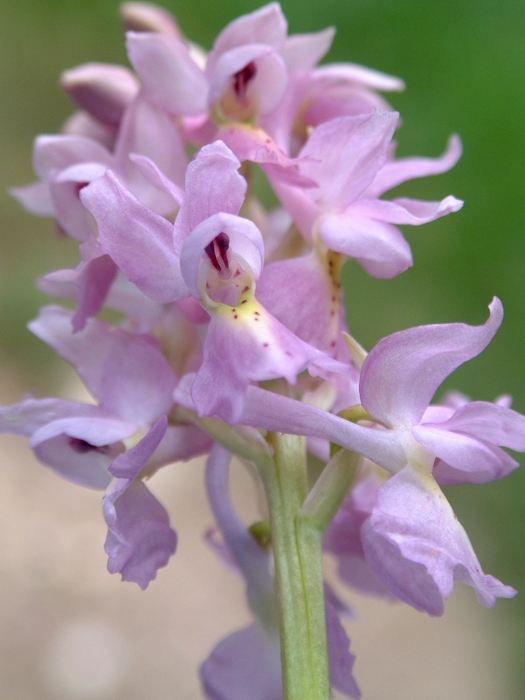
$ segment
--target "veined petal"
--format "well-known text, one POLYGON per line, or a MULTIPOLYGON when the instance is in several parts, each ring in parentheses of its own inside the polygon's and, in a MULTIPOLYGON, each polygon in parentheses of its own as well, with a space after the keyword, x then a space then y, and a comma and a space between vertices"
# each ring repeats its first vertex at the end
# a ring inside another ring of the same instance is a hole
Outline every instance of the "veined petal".
POLYGON ((398 122, 398 113, 375 109, 370 113, 348 117, 340 117, 324 123, 315 128, 301 152, 300 156, 310 156, 313 161, 301 163, 299 171, 319 183, 319 190, 313 189, 310 195, 328 211, 342 212, 367 189, 386 160, 391 139, 398 122))
POLYGON ((191 388, 191 394, 199 415, 216 416, 231 424, 238 422, 241 417, 249 381, 259 381, 283 377, 291 384, 295 384, 297 375, 312 362, 326 357, 322 352, 300 340, 274 318, 254 300, 234 307, 224 306, 214 313, 209 326, 203 350, 203 361, 191 388))
POLYGON ((96 224, 90 213, 83 205, 80 199, 80 192, 87 184, 103 176, 107 168, 103 163, 85 162, 75 164, 64 169, 58 173, 50 180, 49 185, 58 223, 61 229, 74 238, 81 240, 86 240, 96 232, 96 224))
POLYGON ((247 185, 246 181, 239 173, 240 162, 227 146, 222 141, 216 141, 201 149, 186 170, 185 195, 178 215, 175 222, 173 237, 175 248, 179 254, 185 239, 197 225, 209 217, 220 212, 237 215, 244 201, 247 185))
MULTIPOLYGON (((459 407, 447 421, 439 424, 439 428, 445 430, 466 433, 480 439, 500 446, 504 446, 521 452, 525 451, 525 417, 504 405, 481 401, 467 403, 459 407)), ((420 427, 427 427, 426 423, 420 427)))
POLYGON ((123 440, 133 434, 138 426, 132 423, 105 416, 102 410, 102 415, 86 416, 82 415, 59 418, 44 425, 35 431, 31 437, 29 444, 33 448, 43 442, 59 435, 64 434, 95 447, 103 447, 123 440))
POLYGON ((108 569, 110 573, 120 572, 123 580, 137 582, 142 589, 146 589, 150 581, 156 577, 158 568, 165 566, 176 547, 176 534, 169 526, 169 519, 166 510, 149 491, 144 484, 133 480, 157 448, 165 432, 167 424, 166 416, 161 416, 145 437, 134 447, 119 456, 111 466, 111 472, 120 476, 111 483, 103 499, 103 513, 109 529, 104 549, 108 555, 108 569))
POLYGON ((38 182, 22 187, 10 188, 9 193, 17 199, 22 205, 25 208, 32 213, 45 216, 55 216, 56 212, 51 195, 48 182, 38 182))
POLYGON ((434 474, 439 483, 483 483, 504 477, 519 465, 505 452, 495 445, 490 443, 490 439, 484 439, 463 433, 446 430, 447 422, 436 426, 426 424, 415 426, 412 432, 417 441, 433 453, 439 459, 446 464, 437 467, 434 474))
POLYGON ((297 187, 309 188, 315 187, 317 183, 299 172, 295 167, 305 159, 299 158, 290 158, 266 132, 259 126, 247 124, 236 124, 232 126, 226 126, 219 129, 218 136, 235 154, 240 161, 248 160, 265 166, 265 172, 272 175, 272 182, 277 181, 297 187))
POLYGON ((74 270, 58 270, 43 277, 39 282, 39 287, 48 293, 65 298, 78 298, 77 310, 72 318, 72 327, 74 332, 78 332, 84 328, 88 319, 96 315, 102 307, 117 273, 117 267, 111 258, 100 247, 95 238, 91 237, 80 246, 82 260, 74 270))
POLYGON ((160 444, 166 432, 168 425, 166 414, 161 414, 147 433, 136 445, 117 457, 112 464, 110 468, 110 472, 119 479, 127 479, 131 481, 136 478, 160 444))
POLYGON ((457 211, 463 206, 463 202, 452 196, 448 196, 440 202, 431 202, 401 198, 390 201, 377 199, 373 200, 367 199, 361 199, 347 209, 346 214, 351 216, 355 214, 358 217, 368 217, 374 220, 398 224, 420 225, 434 220, 449 213, 457 211))
POLYGON ((352 206, 347 213, 327 215, 322 218, 319 224, 319 235, 331 250, 343 253, 357 260, 370 275, 380 278, 391 278, 404 271, 412 265, 412 255, 408 244, 398 229, 391 224, 355 215, 352 206))
POLYGON ((184 196, 184 192, 182 188, 177 185, 171 180, 165 176, 155 163, 149 158, 140 154, 132 153, 129 157, 131 161, 137 165, 142 175, 148 182, 161 191, 166 192, 172 200, 171 205, 172 211, 180 207, 184 196))
POLYGON ((73 416, 101 416, 110 417, 110 415, 98 406, 56 398, 49 398, 37 399, 30 397, 19 402, 4 406, 0 406, 0 433, 6 433, 29 436, 43 426, 53 421, 73 416))
POLYGON ((392 431, 368 428, 345 420, 313 405, 299 401, 253 386, 249 386, 244 404, 243 412, 239 422, 245 425, 252 425, 264 429, 299 435, 322 437, 350 450, 360 453, 389 471, 398 471, 407 463, 403 449, 392 431))
POLYGON ((52 171, 60 171, 74 164, 87 162, 98 163, 111 167, 113 157, 109 151, 97 142, 88 138, 78 136, 60 135, 41 135, 35 141, 33 159, 33 167, 38 176, 43 180, 47 180, 52 171))
POLYGON ((287 37, 281 50, 281 54, 283 58, 289 73, 299 70, 312 69, 327 52, 331 46, 335 32, 335 27, 329 27, 316 33, 297 34, 287 37))
POLYGON ((141 170, 130 157, 132 153, 144 156, 152 160, 160 171, 170 180, 176 183, 180 188, 183 184, 185 172, 188 161, 185 151, 185 147, 177 126, 168 114, 154 106, 141 96, 134 101, 127 110, 122 121, 115 147, 115 168, 121 180, 126 183, 127 188, 144 204, 160 214, 165 215, 173 213, 173 205, 171 196, 167 197, 164 191, 155 187, 144 177, 141 170))
POLYGON ((186 45, 177 37, 165 34, 142 32, 127 32, 127 47, 129 59, 141 80, 144 93, 155 105, 173 114, 196 115, 206 111, 208 86, 204 74, 192 58, 186 45))
POLYGON ((356 64, 344 62, 346 63, 333 63, 321 66, 314 71, 314 75, 316 79, 322 78, 332 81, 338 81, 346 83, 354 83, 374 89, 384 91, 402 91, 405 87, 404 81, 399 78, 356 64))
POLYGON ((100 242, 103 248, 113 259, 126 276, 142 291, 153 299, 162 303, 184 298, 188 293, 180 272, 179 262, 175 252, 172 239, 173 227, 167 220, 156 214, 140 202, 108 171, 106 175, 82 190, 81 196, 83 204, 91 211, 98 224, 100 242))
POLYGON ((377 197, 396 186, 408 180, 429 175, 446 172, 454 166, 460 158, 462 151, 461 141, 457 135, 452 135, 449 139, 445 153, 437 158, 411 157, 387 161, 377 174, 374 180, 366 192, 367 197, 377 197))
POLYGON ((321 264, 314 252, 304 256, 274 261, 267 264, 257 284, 257 297, 261 304, 278 320, 304 341, 336 358, 343 323, 340 314, 340 291, 335 288, 333 279, 321 264), (302 313, 296 313, 299 305, 302 313))
POLYGON ((480 326, 471 326, 462 323, 440 324, 416 327, 395 333, 379 341, 367 356, 361 370, 360 388, 362 403, 371 416, 390 426, 412 426, 419 423, 436 390, 445 378, 460 365, 479 354, 488 344, 501 324, 503 313, 501 302, 495 297, 489 306, 490 316, 486 323, 480 326))
POLYGON ((368 563, 392 593, 419 610, 425 611, 432 615, 440 615, 443 611, 443 597, 447 598, 452 591, 454 579, 473 586, 480 603, 487 607, 493 607, 496 597, 512 597, 517 593, 514 589, 483 573, 466 533, 459 523, 446 499, 430 473, 407 466, 378 489, 377 504, 372 514, 362 527, 363 546, 368 563))
POLYGON ((176 378, 153 338, 145 335, 133 335, 123 330, 94 319, 89 320, 84 331, 73 334, 71 326, 72 311, 59 307, 51 306, 42 308, 40 316, 29 324, 30 330, 56 350, 63 358, 72 363, 92 393, 109 412, 125 421, 147 426, 161 413, 168 412, 172 405, 172 394, 176 384, 176 378))

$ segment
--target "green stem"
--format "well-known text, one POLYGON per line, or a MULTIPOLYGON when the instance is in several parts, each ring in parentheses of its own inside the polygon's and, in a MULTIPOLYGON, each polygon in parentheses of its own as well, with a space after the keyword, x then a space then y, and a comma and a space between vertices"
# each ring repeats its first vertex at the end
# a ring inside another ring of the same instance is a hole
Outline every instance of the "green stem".
POLYGON ((284 700, 329 700, 330 693, 324 601, 321 542, 322 532, 305 519, 296 517, 307 494, 306 468, 304 438, 271 432, 267 438, 274 451, 273 463, 268 462, 261 471, 267 492, 270 514, 272 544, 274 553, 276 586, 280 618, 284 700))
POLYGON ((334 517, 342 502, 355 480, 358 470, 360 456, 356 453, 341 448, 332 458, 319 477, 299 512, 300 519, 305 521, 322 533, 334 517))

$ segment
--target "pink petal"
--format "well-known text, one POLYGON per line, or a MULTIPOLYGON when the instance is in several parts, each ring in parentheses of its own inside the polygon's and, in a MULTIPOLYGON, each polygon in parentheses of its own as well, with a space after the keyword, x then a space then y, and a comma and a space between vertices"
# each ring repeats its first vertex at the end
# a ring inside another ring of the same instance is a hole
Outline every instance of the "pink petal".
POLYGON ((51 179, 49 184, 58 223, 61 229, 74 238, 81 240, 85 240, 96 233, 96 226, 92 216, 83 205, 80 199, 80 192, 87 184, 104 175, 107 166, 102 163, 86 162, 72 165, 57 173, 55 177, 51 179))
POLYGON ((30 212, 38 215, 47 216, 56 216, 56 214, 48 183, 40 182, 29 185, 10 189, 9 193, 13 196, 30 212))
POLYGON ((63 308, 50 306, 42 309, 38 318, 29 324, 30 330, 56 350, 63 358, 72 363, 92 393, 109 412, 125 421, 142 425, 151 423, 161 413, 168 412, 172 405, 172 395, 176 382, 176 378, 154 339, 149 336, 133 335, 97 320, 90 319, 83 331, 73 335, 71 325, 72 312, 63 308))
POLYGON ((118 476, 108 488, 103 500, 103 513, 109 529, 104 549, 108 555, 108 569, 110 573, 120 572, 123 580, 137 582, 142 589, 146 589, 148 585, 156 576, 158 568, 165 566, 176 547, 176 534, 169 526, 169 519, 166 510, 149 491, 144 484, 133 480, 138 474, 159 445, 167 426, 166 416, 161 416, 145 437, 134 447, 117 457, 111 466, 111 471, 118 476))
POLYGON ((29 444, 33 448, 50 439, 63 434, 84 442, 93 447, 104 447, 121 441, 133 434, 137 430, 137 425, 107 416, 107 411, 96 406, 99 415, 77 415, 60 418, 47 423, 33 433, 29 444))
POLYGON ((283 47, 281 53, 289 73, 299 70, 312 69, 330 48, 335 34, 335 28, 329 27, 326 29, 313 33, 291 35, 286 39, 283 47))
POLYGON ((210 322, 203 350, 203 361, 192 385, 191 394, 199 415, 214 415, 231 424, 238 422, 241 417, 245 397, 249 382, 285 377, 289 383, 295 384, 297 375, 315 360, 324 356, 320 351, 305 343, 291 333, 259 305, 253 303, 243 307, 231 307, 213 316, 210 322))
POLYGON ((126 30, 140 32, 156 32, 173 35, 182 38, 182 34, 175 18, 170 12, 159 6, 146 2, 131 1, 122 3, 119 8, 119 17, 122 24, 126 30))
POLYGON ((63 124, 61 128, 61 133, 68 136, 83 137, 97 142, 111 152, 115 141, 116 133, 116 129, 103 124, 84 111, 79 110, 73 113, 63 124))
POLYGON ((255 386, 249 386, 244 404, 243 412, 239 422, 243 424, 286 433, 321 437, 363 455, 388 470, 396 471, 406 464, 406 457, 397 439, 391 431, 369 428, 349 422, 315 406, 267 391, 255 386))
POLYGON ((188 162, 183 141, 176 125, 166 113, 154 107, 143 98, 135 100, 125 113, 115 147, 115 157, 116 165, 113 169, 117 170, 120 178, 131 192, 144 204, 161 214, 172 214, 173 204, 171 196, 167 197, 162 189, 152 188, 148 180, 144 178, 140 169, 130 157, 132 153, 147 157, 154 162, 159 170, 169 179, 181 187, 184 182, 185 170, 188 162))
POLYGON ((123 272, 142 291, 156 301, 167 302, 182 298, 188 293, 180 272, 178 260, 174 250, 172 239, 173 227, 167 220, 153 212, 142 204, 126 190, 109 170, 106 175, 82 190, 81 197, 84 204, 97 220, 101 246, 112 258, 123 272))
POLYGON ((175 222, 174 235, 175 248, 180 253, 184 240, 197 225, 209 217, 220 212, 237 215, 243 203, 247 186, 246 180, 238 173, 240 162, 225 144, 219 140, 209 145, 203 147, 189 165, 186 171, 185 196, 175 222))
POLYGON ((459 407, 445 423, 441 423, 439 427, 448 431, 455 431, 470 434, 477 438, 500 446, 504 446, 520 452, 525 451, 525 417, 504 405, 481 401, 467 403, 459 407))
POLYGON ((98 447, 89 444, 81 438, 64 433, 60 433, 55 436, 38 443, 34 449, 35 454, 39 460, 65 479, 86 487, 94 489, 105 489, 111 481, 111 475, 108 470, 109 465, 121 451, 124 446, 120 443, 111 444, 98 447))
POLYGON ((462 323, 440 324, 416 327, 395 333, 379 341, 366 358, 361 371, 360 389, 363 407, 375 418, 390 426, 406 427, 415 425, 420 421, 436 390, 445 378, 460 365, 479 354, 489 343, 502 321, 503 309, 500 301, 495 297, 489 307, 490 315, 486 323, 480 326, 471 326, 462 323))
POLYGON ((248 160, 265 165, 265 171, 272 173, 272 182, 276 180, 285 184, 300 187, 315 187, 317 183, 299 172, 295 166, 306 159, 293 159, 286 155, 277 144, 264 130, 257 126, 245 124, 237 124, 233 126, 222 127, 218 132, 218 136, 234 153, 240 161, 248 160), (266 169, 271 166, 271 172, 266 169))
POLYGON ((408 467, 389 479, 378 491, 376 508, 362 528, 363 543, 368 563, 392 593, 417 609, 425 611, 432 615, 440 615, 443 611, 442 597, 447 598, 452 591, 454 579, 473 586, 480 603, 488 607, 494 607, 496 597, 513 597, 517 591, 502 584, 496 579, 483 573, 466 533, 459 523, 446 499, 432 477, 428 473, 408 467))
POLYGON ((43 180, 47 180, 52 171, 60 171, 74 164, 90 162, 103 164, 110 168, 112 161, 112 155, 100 144, 90 139, 78 136, 56 135, 44 135, 38 137, 35 141, 33 159, 33 166, 38 176, 43 180))
POLYGON ((462 150, 461 141, 457 135, 453 135, 449 139, 445 153, 437 158, 411 157, 388 161, 378 173, 366 193, 367 197, 377 197, 401 183, 411 179, 445 172, 452 168, 460 158, 462 150))
POLYGON ((165 176, 154 162, 148 157, 141 155, 132 153, 129 157, 131 161, 137 165, 143 177, 151 184, 158 189, 167 193, 171 199, 171 207, 173 211, 180 207, 184 194, 184 190, 165 176))
POLYGON ((420 225, 434 220, 449 213, 457 211, 463 206, 463 202, 452 196, 448 196, 440 202, 430 202, 401 198, 390 201, 377 199, 373 200, 362 199, 352 205, 347 209, 346 214, 352 216, 363 217, 395 224, 403 224, 420 225))
POLYGON ((398 122, 398 113, 374 109, 371 113, 350 117, 340 117, 324 123, 315 128, 301 152, 301 156, 309 156, 314 160, 300 164, 300 172, 319 183, 319 192, 312 190, 312 196, 330 211, 343 211, 362 194, 371 183, 386 160, 391 139, 398 122))
POLYGON ((316 254, 312 253, 304 256, 271 262, 266 265, 257 285, 257 297, 261 304, 278 320, 302 340, 335 357, 339 343, 341 324, 339 309, 339 291, 334 288, 333 281, 321 265, 316 254), (296 313, 299 306, 302 313, 296 313))
POLYGON ((179 114, 196 115, 206 111, 208 86, 205 76, 190 55, 187 46, 178 38, 165 34, 127 32, 127 47, 129 59, 140 78, 145 96, 157 106, 170 113, 179 114))
POLYGON ((485 483, 505 476, 519 465, 508 454, 490 442, 490 433, 486 439, 478 438, 471 435, 447 430, 447 422, 435 427, 428 424, 413 427, 413 433, 416 440, 433 453, 437 459, 441 460, 446 464, 438 463, 433 475, 439 483, 485 483))
POLYGON ((398 229, 391 224, 369 219, 353 214, 353 206, 347 213, 328 215, 323 218, 319 225, 319 234, 331 250, 343 253, 357 260, 370 275, 381 278, 391 278, 404 271, 412 265, 412 255, 408 244, 398 229))
POLYGON ((326 79, 332 81, 336 80, 341 82, 352 83, 383 91, 402 91, 405 87, 404 81, 399 78, 356 64, 348 63, 333 63, 317 67, 314 73, 315 77, 326 79))

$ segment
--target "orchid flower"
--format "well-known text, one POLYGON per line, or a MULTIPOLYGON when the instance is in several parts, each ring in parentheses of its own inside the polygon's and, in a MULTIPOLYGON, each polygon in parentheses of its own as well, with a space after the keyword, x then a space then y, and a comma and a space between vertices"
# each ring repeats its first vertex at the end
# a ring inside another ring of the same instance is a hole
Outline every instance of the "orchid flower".
POLYGON ((452 323, 413 327, 385 337, 368 353, 346 331, 342 265, 351 256, 373 277, 392 278, 412 265, 411 249, 396 225, 420 225, 462 208, 454 196, 431 202, 382 196, 408 179, 445 172, 458 161, 462 145, 455 135, 439 158, 396 158, 393 137, 400 117, 377 92, 404 89, 400 79, 353 64, 317 65, 330 47, 335 30, 289 36, 286 19, 276 1, 234 20, 219 33, 209 53, 187 40, 171 13, 148 3, 127 2, 120 10, 131 68, 91 62, 65 72, 60 83, 77 108, 58 135, 40 136, 34 144, 34 167, 40 182, 12 192, 33 213, 55 216, 59 229, 79 241, 80 261, 76 268, 51 271, 38 282, 44 292, 77 302, 75 310, 46 305, 28 328, 72 365, 93 397, 93 402, 29 397, 0 409, 0 431, 25 435, 39 460, 67 479, 104 492, 102 508, 108 531, 105 543, 109 570, 145 589, 173 554, 178 541, 165 509, 143 483, 164 465, 209 452, 204 488, 220 535, 207 537, 217 553, 244 581, 252 623, 220 640, 201 666, 202 687, 211 700, 328 700, 332 689, 359 698, 348 638, 339 618, 347 608, 324 579, 323 550, 336 557, 340 580, 362 592, 402 601, 431 615, 440 615, 456 580, 471 585, 483 606, 492 607, 498 597, 511 598, 516 590, 485 574, 440 485, 479 484, 507 476, 518 464, 502 447, 525 452, 525 417, 512 410, 507 394, 490 403, 454 394, 432 404, 434 393, 450 373, 486 348, 502 321, 502 304, 494 298, 488 320, 480 326, 452 323), (229 464, 234 455, 255 472, 265 498, 264 541, 238 517, 229 495, 229 464), (269 213, 257 198, 257 167, 280 201, 269 213), (109 309, 112 324, 95 317, 109 309))
POLYGON ((423 224, 461 208, 462 202, 451 195, 440 202, 429 202, 400 198, 390 202, 378 198, 383 192, 408 179, 446 170, 456 162, 460 154, 458 139, 452 139, 446 154, 436 161, 428 159, 407 159, 398 163, 388 160, 391 140, 398 121, 398 113, 374 109, 371 113, 355 116, 341 117, 322 124, 314 130, 300 153, 304 159, 298 165, 299 172, 315 181, 319 187, 306 190, 291 186, 281 180, 277 171, 270 165, 265 168, 278 195, 307 241, 317 235, 331 249, 356 259, 370 275, 384 278, 393 277, 408 268, 412 263, 410 249, 402 234, 393 224, 423 224))

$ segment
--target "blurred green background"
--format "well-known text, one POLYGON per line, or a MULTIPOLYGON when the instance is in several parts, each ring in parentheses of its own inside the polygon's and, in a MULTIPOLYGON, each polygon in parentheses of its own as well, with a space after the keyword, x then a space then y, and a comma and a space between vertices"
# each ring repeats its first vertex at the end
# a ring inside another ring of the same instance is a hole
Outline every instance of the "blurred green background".
MULTIPOLYGON (((426 0, 282 0, 292 33, 313 31, 332 24, 338 31, 327 61, 353 61, 402 77, 408 85, 405 93, 388 96, 392 105, 402 113, 403 125, 397 134, 400 155, 439 155, 450 133, 459 132, 464 144, 464 156, 452 172, 399 187, 404 195, 436 200, 451 193, 465 200, 463 211, 417 229, 405 227, 415 260, 414 268, 392 281, 369 279, 357 265, 348 264, 345 273, 349 325, 355 336, 369 349, 381 336, 412 325, 451 321, 484 322, 488 304, 494 293, 502 299, 506 313, 502 328, 483 355, 458 370, 446 384, 476 398, 490 400, 501 393, 512 393, 516 410, 525 412, 525 122, 525 3, 521 0, 426 0)), ((14 372, 26 375, 25 385, 39 394, 52 391, 60 362, 24 329, 46 298, 35 289, 34 280, 42 273, 76 263, 76 246, 56 235, 51 221, 29 215, 5 193, 8 187, 34 181, 31 165, 32 139, 39 133, 55 133, 72 108, 56 84, 61 70, 88 61, 127 62, 113 0, 20 0, 16 4, 3 0, 0 5, 0 311, 1 315, 0 360, 14 372)), ((513 601, 500 601, 491 615, 509 628, 509 666, 515 670, 516 700, 521 697, 525 679, 525 508, 525 469, 502 481, 477 487, 459 486, 446 491, 472 540, 484 569, 523 592, 513 601)), ((194 0, 187 2, 169 0, 162 4, 176 14, 186 35, 208 48, 219 30, 231 19, 260 5, 254 0, 194 0)))

